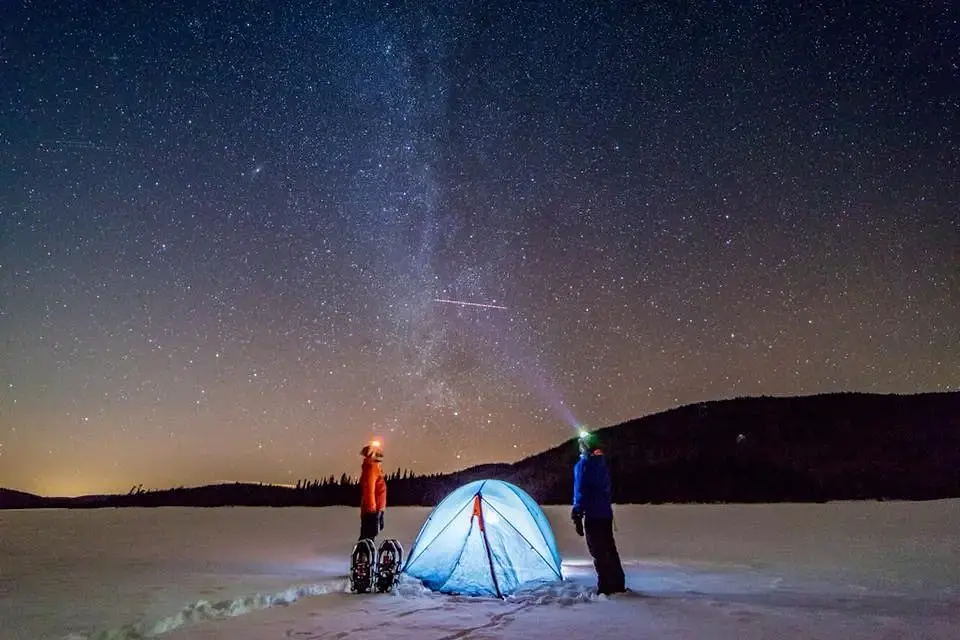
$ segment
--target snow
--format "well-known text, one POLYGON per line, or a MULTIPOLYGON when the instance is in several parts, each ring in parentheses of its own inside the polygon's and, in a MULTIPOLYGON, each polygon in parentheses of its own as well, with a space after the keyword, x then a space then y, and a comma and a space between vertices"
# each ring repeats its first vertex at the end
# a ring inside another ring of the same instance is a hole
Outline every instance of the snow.
MULTIPOLYGON (((583 539, 576 536, 568 517, 569 507, 543 507, 554 528, 563 562, 564 582, 547 587, 524 590, 505 600, 448 596, 430 592, 406 577, 394 594, 360 595, 347 593, 348 555, 359 529, 356 509, 341 507, 317 509, 120 509, 80 511, 53 510, 0 512, 0 640, 162 637, 166 640, 259 640, 265 638, 401 638, 447 639, 590 637, 596 640, 611 638, 956 638, 960 615, 960 500, 910 503, 875 502, 798 505, 637 505, 616 507, 617 538, 632 593, 607 598, 592 595, 595 579, 583 539)), ((408 548, 431 510, 427 508, 388 508, 384 535, 397 538, 408 548)))

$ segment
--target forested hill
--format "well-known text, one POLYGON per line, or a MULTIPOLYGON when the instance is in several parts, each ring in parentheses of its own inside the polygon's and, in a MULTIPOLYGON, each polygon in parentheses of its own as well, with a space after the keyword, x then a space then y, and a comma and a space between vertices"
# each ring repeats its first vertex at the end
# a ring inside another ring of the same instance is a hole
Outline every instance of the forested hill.
MULTIPOLYGON (((960 392, 902 396, 846 393, 784 398, 767 397, 734 399, 690 405, 600 430, 614 483, 614 498, 618 503, 669 502, 760 502, 866 499, 926 499, 960 497, 960 392)), ((569 503, 572 486, 571 468, 575 458, 574 444, 565 444, 517 463, 504 478, 526 488, 542 502, 569 503)))
MULTIPOLYGON (((703 502, 765 502, 870 499, 928 499, 960 497, 960 392, 907 395, 846 393, 799 397, 764 397, 714 401, 690 405, 598 430, 611 471, 616 503, 703 502)), ((153 491, 133 490, 127 495, 48 499, 10 491, 0 492, 0 508, 135 506, 286 506, 359 505, 359 493, 355 480, 344 475, 339 479, 305 480, 292 487, 257 484, 229 484, 153 491)), ((389 505, 435 505, 454 488, 477 478, 496 478, 513 482, 543 504, 570 504, 572 488, 572 469, 578 454, 574 438, 559 446, 512 464, 488 464, 444 475, 417 476, 407 472, 392 472, 388 482, 389 505)))
POLYGON ((44 499, 33 494, 8 489, 0 488, 0 509, 12 509, 33 508, 45 506, 44 499))

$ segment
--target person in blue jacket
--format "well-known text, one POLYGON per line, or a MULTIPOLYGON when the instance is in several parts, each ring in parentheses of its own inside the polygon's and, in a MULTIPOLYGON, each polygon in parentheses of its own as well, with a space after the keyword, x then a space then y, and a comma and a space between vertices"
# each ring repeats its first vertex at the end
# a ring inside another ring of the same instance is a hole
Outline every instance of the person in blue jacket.
POLYGON ((588 550, 593 559, 598 579, 597 593, 607 595, 626 591, 624 573, 613 533, 613 512, 611 502, 611 483, 608 469, 597 435, 583 431, 579 440, 580 456, 574 468, 574 478, 573 505, 571 514, 577 533, 585 537, 588 550))

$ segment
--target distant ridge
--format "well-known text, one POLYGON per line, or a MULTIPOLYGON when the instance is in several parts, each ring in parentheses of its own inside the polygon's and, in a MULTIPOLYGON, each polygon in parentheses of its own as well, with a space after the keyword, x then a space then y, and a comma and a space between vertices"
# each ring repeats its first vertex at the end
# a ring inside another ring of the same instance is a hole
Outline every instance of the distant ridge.
MULTIPOLYGON (((751 397, 691 404, 598 430, 611 471, 616 503, 707 502, 800 502, 838 500, 921 500, 960 497, 960 391, 909 395, 853 393, 836 393, 797 397, 751 397)), ((142 506, 293 506, 358 505, 360 496, 354 481, 345 477, 296 487, 250 483, 237 483, 77 498, 46 498, 0 489, 0 508, 62 507, 67 508, 142 506)), ((497 478, 517 484, 542 504, 569 504, 572 490, 572 468, 578 456, 574 438, 557 446, 514 463, 483 464, 450 474, 391 478, 387 485, 390 505, 434 505, 454 488, 477 478, 497 478)))
POLYGON ((12 509, 39 508, 45 506, 45 499, 36 495, 4 488, 0 488, 0 509, 12 509))
MULTIPOLYGON (((674 502, 763 502, 883 499, 918 500, 960 497, 960 391, 910 395, 851 393, 835 393, 798 397, 756 397, 695 403, 599 430, 612 471, 615 501, 622 503, 674 502)), ((575 454, 568 443, 520 461, 505 479, 526 487, 543 502, 568 503, 572 486, 571 469, 575 454)))

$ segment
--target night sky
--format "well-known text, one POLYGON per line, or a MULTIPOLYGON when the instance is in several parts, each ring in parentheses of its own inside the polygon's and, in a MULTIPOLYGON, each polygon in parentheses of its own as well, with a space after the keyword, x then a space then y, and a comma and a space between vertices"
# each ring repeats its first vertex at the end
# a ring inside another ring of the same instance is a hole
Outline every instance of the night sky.
POLYGON ((794 2, 238 2, 4 2, 0 23, 0 485, 52 496, 237 481, 282 482, 359 472, 361 446, 374 435, 385 440, 385 468, 433 472, 522 458, 571 438, 578 422, 599 428, 688 403, 751 395, 801 395, 833 391, 904 393, 960 389, 960 11, 953 2, 831 3, 799 10, 794 2))

